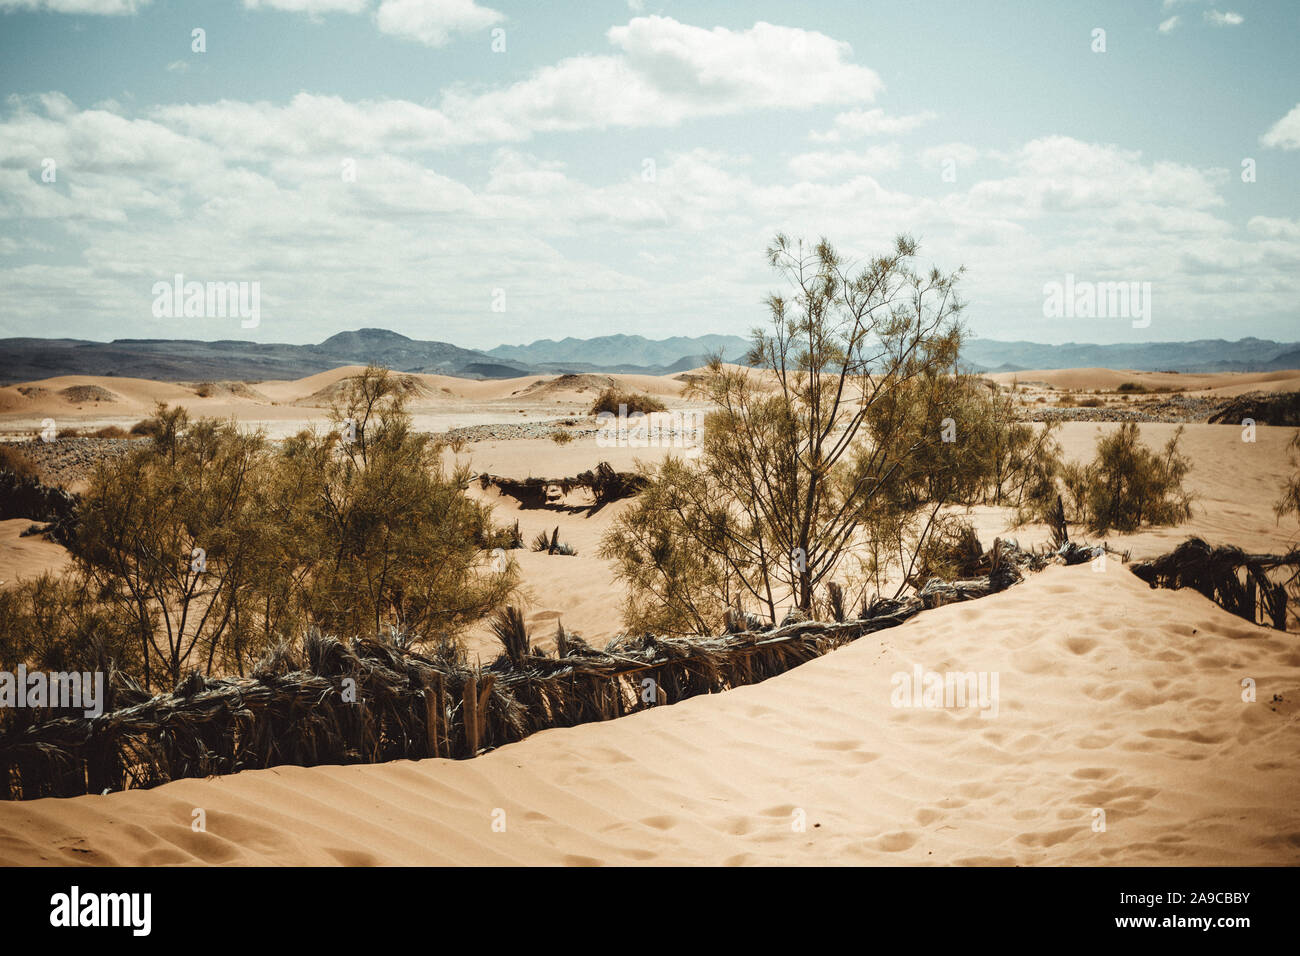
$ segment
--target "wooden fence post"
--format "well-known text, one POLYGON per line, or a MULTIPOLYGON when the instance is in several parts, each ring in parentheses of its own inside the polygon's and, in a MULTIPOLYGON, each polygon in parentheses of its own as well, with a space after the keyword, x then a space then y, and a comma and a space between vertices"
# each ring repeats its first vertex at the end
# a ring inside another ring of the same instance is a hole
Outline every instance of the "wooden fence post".
POLYGON ((470 757, 476 756, 478 749, 478 725, 477 721, 478 707, 477 680, 472 674, 465 685, 462 702, 462 718, 465 728, 470 757))

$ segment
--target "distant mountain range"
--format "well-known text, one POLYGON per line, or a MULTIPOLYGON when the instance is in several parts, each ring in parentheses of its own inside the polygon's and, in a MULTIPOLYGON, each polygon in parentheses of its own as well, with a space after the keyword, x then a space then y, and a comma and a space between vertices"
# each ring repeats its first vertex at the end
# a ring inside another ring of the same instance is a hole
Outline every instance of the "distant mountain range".
MULTIPOLYGON (((444 342, 416 340, 384 329, 363 329, 339 333, 316 345, 267 344, 233 340, 207 342, 190 340, 122 339, 106 343, 74 339, 0 338, 0 383, 11 384, 67 374, 123 376, 175 381, 290 379, 352 364, 380 364, 399 371, 433 373, 480 379, 574 372, 671 374, 703 364, 708 353, 719 352, 729 361, 741 361, 748 349, 748 339, 732 335, 707 335, 653 340, 634 335, 611 335, 586 339, 540 340, 528 345, 502 345, 486 351, 466 349, 444 342)), ((968 368, 979 372, 1084 367, 1186 372, 1261 371, 1300 367, 1300 344, 1246 338, 1233 342, 1220 340, 1102 345, 1069 343, 1064 345, 972 339, 963 348, 963 361, 968 368)))
POLYGON ((557 341, 548 339, 538 340, 528 345, 501 345, 489 350, 490 354, 505 362, 538 366, 563 366, 570 370, 575 362, 605 371, 615 371, 618 366, 660 367, 674 372, 704 364, 709 353, 720 352, 727 361, 737 361, 743 358, 749 349, 749 341, 738 336, 711 334, 694 337, 673 337, 655 341, 638 335, 617 334, 588 339, 567 338, 557 341))
POLYGON ((1086 368, 1097 367, 1146 371, 1207 372, 1249 371, 1253 372, 1300 368, 1300 343, 1244 338, 1234 342, 1219 339, 1103 345, 1072 343, 1053 345, 1020 341, 1009 342, 987 339, 970 339, 963 345, 962 358, 975 371, 1015 371, 1029 369, 1086 368))

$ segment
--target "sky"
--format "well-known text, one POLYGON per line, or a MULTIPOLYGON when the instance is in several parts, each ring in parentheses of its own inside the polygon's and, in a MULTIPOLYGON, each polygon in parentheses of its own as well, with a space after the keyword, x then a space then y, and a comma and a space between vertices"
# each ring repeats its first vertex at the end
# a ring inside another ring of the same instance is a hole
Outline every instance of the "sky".
POLYGON ((763 254, 775 233, 830 241, 852 261, 884 253, 902 231, 920 240, 919 268, 967 269, 960 285, 970 335, 1054 343, 1300 337, 1300 4, 1287 0, 1057 2, 1018 0, 740 2, 391 0, 0 0, 0 335, 317 342, 339 331, 370 326, 479 349, 563 336, 742 334, 766 322, 765 295, 784 288, 763 254), (186 283, 239 283, 260 302, 256 323, 211 307, 194 316, 159 301, 178 273, 186 283), (1119 283, 1144 293, 1142 318, 1049 306, 1049 288, 1119 283))

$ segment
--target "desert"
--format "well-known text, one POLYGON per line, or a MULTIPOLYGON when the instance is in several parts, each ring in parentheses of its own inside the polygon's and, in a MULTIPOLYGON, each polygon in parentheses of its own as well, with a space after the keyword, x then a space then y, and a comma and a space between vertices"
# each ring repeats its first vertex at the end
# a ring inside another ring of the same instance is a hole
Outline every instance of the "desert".
POLYGON ((576 930, 554 949, 663 944, 727 913, 731 949, 789 934, 1039 948, 1086 940, 1294 946, 1293 900, 1300 866, 1300 108, 1291 4, 1226 0, 748 4, 470 0, 0 0, 0 428, 0 891, 11 939, 39 944, 256 939, 261 947, 385 946, 451 921, 503 948, 537 945, 557 916, 576 930), (558 894, 538 874, 563 869, 558 894))
MULTIPOLYGON (((0 860, 10 864, 394 864, 417 865, 754 864, 1287 864, 1300 852, 1300 812, 1291 797, 1300 781, 1299 658, 1291 636, 1239 619, 1192 590, 1152 590, 1115 557, 1102 566, 1048 567, 1000 594, 927 611, 895 629, 868 635, 767 680, 598 723, 544 730, 468 761, 435 759, 340 767, 279 766, 125 792, 0 803, 0 860), (1001 711, 898 707, 890 680, 915 668, 989 672, 1000 678, 1001 711), (1257 702, 1242 702, 1242 678, 1256 682, 1257 702), (205 812, 206 833, 190 830, 196 807, 205 812), (1094 829, 1096 809, 1105 808, 1105 831, 1094 829)), ((702 407, 682 387, 697 370, 677 376, 543 376, 480 382, 436 376, 402 376, 416 427, 465 437, 443 453, 482 473, 516 479, 579 474, 605 460, 621 472, 675 453, 673 447, 600 447, 589 405, 602 386, 654 395, 676 410, 702 407)), ((220 388, 89 376, 63 377, 6 388, 0 428, 8 441, 39 452, 101 439, 36 437, 45 421, 79 433, 116 426, 124 431, 163 401, 279 436, 326 423, 330 398, 365 370, 354 365, 299 380, 220 388)), ((1295 533, 1272 509, 1291 467, 1285 450, 1296 429, 1264 425, 1245 443, 1240 425, 1183 424, 1193 512, 1180 524, 1105 536, 1105 545, 1134 562, 1166 553, 1190 535, 1259 552, 1286 552, 1295 533)), ((555 528, 576 554, 516 551, 523 619, 541 651, 553 651, 556 624, 598 646, 619 634, 623 585, 599 545, 629 501, 593 508, 580 490, 533 507, 472 481, 464 493, 490 506, 496 523, 517 523, 525 541, 555 528)), ((992 376, 1029 417, 1040 394, 1101 395, 1114 404, 1123 381, 1220 400, 1251 391, 1287 391, 1300 373, 1169 375, 1088 369, 992 376)), ((3 523, 0 572, 5 588, 45 570, 57 574, 71 561, 65 547, 21 532, 31 521, 15 518, 3 523)), ((963 510, 983 542, 1010 538, 1032 548, 1051 538, 1046 523, 1018 523, 1008 507, 977 505, 963 510)), ((1069 421, 1059 428, 1064 457, 1084 460, 1108 422, 1069 421)), ((469 657, 485 665, 501 651, 492 629, 480 621, 461 635, 469 657)), ((1141 426, 1145 440, 1162 444, 1180 425, 1152 421, 1141 426)), ((61 471, 73 490, 86 487, 87 461, 61 471)))

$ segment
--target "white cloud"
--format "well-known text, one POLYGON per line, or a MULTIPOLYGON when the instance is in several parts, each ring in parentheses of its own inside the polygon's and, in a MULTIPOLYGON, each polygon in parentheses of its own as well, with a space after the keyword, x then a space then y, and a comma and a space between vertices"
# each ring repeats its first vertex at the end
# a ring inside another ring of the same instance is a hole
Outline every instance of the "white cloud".
POLYGON ((1267 238, 1277 238, 1293 240, 1300 240, 1300 220, 1274 217, 1254 216, 1249 221, 1247 225, 1249 230, 1267 238))
POLYGON ((1217 26, 1232 26, 1239 25, 1244 22, 1244 18, 1240 14, 1231 11, 1225 12, 1221 12, 1217 9, 1213 9, 1205 12, 1204 17, 1207 22, 1217 26))
POLYGON ((974 163, 979 158, 979 149, 968 144, 954 142, 928 148, 921 152, 920 159, 922 165, 928 168, 933 168, 942 166, 950 160, 955 163, 958 168, 966 167, 974 163))
POLYGON ((637 128, 670 126, 693 119, 769 109, 798 109, 870 98, 881 82, 872 70, 845 62, 848 47, 818 33, 760 24, 748 31, 707 30, 652 16, 608 31, 619 53, 573 57, 540 69, 510 86, 484 92, 453 87, 435 107, 399 100, 347 102, 337 97, 300 93, 285 105, 228 101, 160 107, 152 113, 156 119, 223 145, 237 156, 255 156, 265 152, 370 151, 381 145, 400 152, 445 149, 466 144, 520 142, 539 132, 572 131, 613 127, 637 128))
POLYGON ((1262 145, 1287 150, 1300 149, 1300 104, 1296 105, 1292 110, 1279 120, 1262 136, 1260 141, 1262 145))
POLYGON ((339 12, 356 14, 362 12, 370 0, 243 0, 243 5, 250 9, 266 8, 289 12, 303 13, 313 16, 322 14, 339 12))
POLYGON ((624 26, 610 28, 606 37, 623 52, 627 65, 643 82, 662 91, 677 89, 683 99, 693 100, 695 109, 704 108, 707 100, 720 97, 728 101, 722 111, 735 112, 738 98, 751 99, 756 106, 776 108, 870 101, 883 85, 875 71, 846 62, 852 53, 849 45, 818 32, 757 22, 751 29, 734 31, 719 27, 707 31, 663 16, 635 18, 624 26))
POLYGON ((1174 15, 1163 21, 1159 25, 1158 29, 1160 33, 1167 33, 1171 32, 1177 27, 1180 22, 1180 16, 1174 15))
POLYGON ((376 22, 381 32, 413 39, 431 47, 440 47, 448 43, 453 34, 484 29, 504 19, 504 15, 495 10, 477 5, 473 0, 383 0, 376 13, 376 22))
POLYGON ((935 119, 937 115, 930 111, 907 115, 888 116, 882 108, 867 110, 855 110, 837 114, 830 129, 823 132, 813 132, 808 136, 812 142, 833 143, 875 135, 900 135, 911 131, 935 119))
POLYGON ((788 162, 788 167, 796 176, 811 180, 823 179, 835 176, 873 174, 898 168, 902 162, 902 149, 897 143, 883 146, 873 146, 863 150, 816 151, 793 156, 788 162))
POLYGON ((441 110, 475 138, 504 141, 526 139, 532 132, 620 127, 670 126, 692 119, 770 109, 804 109, 819 105, 870 100, 882 84, 873 70, 847 62, 850 47, 819 33, 758 22, 751 30, 704 29, 659 16, 632 19, 626 26, 610 28, 606 37, 620 52, 613 55, 589 55, 566 58, 506 88, 481 94, 453 90, 442 98, 441 110))
MULTIPOLYGON (((476 346, 533 336, 542 324, 583 335, 617 312, 628 330, 654 335, 696 331, 700 314, 716 328, 747 328, 772 281, 761 252, 774 231, 829 237, 852 258, 880 252, 900 230, 924 237, 923 255, 946 268, 968 265, 969 317, 981 334, 1013 333, 1037 340, 1114 338, 1114 330, 1040 325, 1042 283, 1071 271, 1082 279, 1159 280, 1153 338, 1219 334, 1213 323, 1230 311, 1282 324, 1300 293, 1300 221, 1256 216, 1244 229, 1224 209, 1231 173, 1145 157, 1138 150, 1048 135, 999 153, 956 141, 918 149, 888 140, 859 148, 832 146, 784 158, 665 147, 649 180, 634 155, 626 168, 583 173, 557 160, 549 142, 533 156, 521 143, 538 130, 662 125, 703 116, 809 105, 788 91, 806 87, 824 100, 873 93, 841 45, 806 34, 804 50, 755 30, 712 32, 652 18, 610 36, 613 52, 567 59, 496 91, 457 90, 428 106, 401 100, 358 101, 301 92, 286 103, 226 101, 139 110, 109 101, 84 110, 63 95, 12 97, 0 106, 0 220, 54 241, 55 251, 0 245, 14 266, 0 262, 0 334, 21 334, 36 324, 58 334, 223 337, 242 333, 217 323, 182 330, 151 318, 151 283, 180 271, 200 278, 261 280, 266 340, 317 340, 335 329, 369 323, 476 346), (918 155, 923 163, 955 159, 958 180, 944 186, 900 166, 918 155), (442 166, 448 146, 495 143, 454 168, 442 166), (507 289, 510 312, 490 314, 491 289, 507 289), (58 183, 40 181, 44 157, 58 160, 58 183), (339 175, 343 159, 355 160, 355 183, 339 175), (1203 316, 1203 326, 1179 325, 1184 316, 1203 316), (1236 270, 1229 290, 1222 263, 1236 270)), ((922 125, 934 114, 893 117, 865 108, 844 113, 831 132, 863 136, 922 125)), ((1300 149, 1299 106, 1263 138, 1300 149)))
POLYGON ((0 11, 27 10, 35 10, 69 14, 112 15, 134 14, 137 10, 149 4, 151 0, 0 0, 0 11))
POLYGON ((188 61, 184 60, 176 60, 167 64, 165 68, 168 72, 188 72, 190 65, 188 61))

